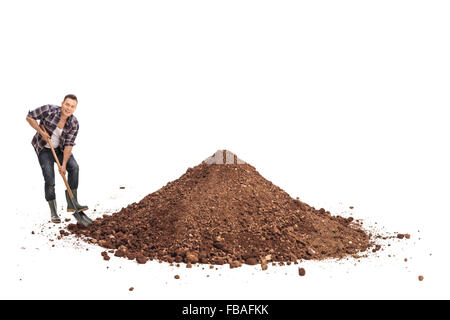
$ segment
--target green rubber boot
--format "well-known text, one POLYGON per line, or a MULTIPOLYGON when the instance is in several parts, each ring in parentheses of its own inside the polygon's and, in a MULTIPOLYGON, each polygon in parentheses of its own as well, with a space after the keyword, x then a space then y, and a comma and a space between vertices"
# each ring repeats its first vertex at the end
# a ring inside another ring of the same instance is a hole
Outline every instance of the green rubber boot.
POLYGON ((57 213, 57 207, 56 200, 52 200, 48 201, 51 213, 51 221, 54 223, 61 223, 61 220, 57 213))
POLYGON ((74 197, 71 201, 69 194, 67 190, 65 190, 65 192, 67 203, 67 212, 83 211, 88 210, 88 206, 79 204, 77 198, 77 191, 76 189, 72 190, 72 192, 74 197))

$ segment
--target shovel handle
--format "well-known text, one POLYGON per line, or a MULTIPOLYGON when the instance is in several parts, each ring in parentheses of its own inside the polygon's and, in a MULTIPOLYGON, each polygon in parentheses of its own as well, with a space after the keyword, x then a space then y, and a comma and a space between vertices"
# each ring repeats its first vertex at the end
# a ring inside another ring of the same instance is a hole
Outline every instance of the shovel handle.
MULTIPOLYGON (((60 163, 53 147, 49 139, 46 139, 46 141, 50 147, 51 150, 55 160, 58 166, 58 169, 62 168, 60 163)), ((72 191, 65 176, 66 175, 61 175, 63 179, 70 197, 72 200, 74 197, 72 191)), ((46 134, 47 132, 44 125, 41 125, 41 128, 46 134)))

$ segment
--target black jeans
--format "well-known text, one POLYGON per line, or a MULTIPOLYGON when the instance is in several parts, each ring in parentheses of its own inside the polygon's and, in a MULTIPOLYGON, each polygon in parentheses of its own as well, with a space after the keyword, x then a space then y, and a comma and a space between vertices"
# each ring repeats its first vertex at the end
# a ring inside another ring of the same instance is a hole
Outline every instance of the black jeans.
MULTIPOLYGON (((44 147, 39 154, 38 159, 41 167, 45 182, 45 199, 48 201, 56 199, 55 192, 55 177, 54 166, 55 160, 50 148, 46 148, 44 147)), ((74 190, 78 188, 79 167, 72 153, 69 159, 66 166, 66 170, 68 173, 68 182, 71 189, 74 190)), ((55 152, 61 165, 62 164, 63 158, 63 153, 58 146, 55 150, 55 152)))

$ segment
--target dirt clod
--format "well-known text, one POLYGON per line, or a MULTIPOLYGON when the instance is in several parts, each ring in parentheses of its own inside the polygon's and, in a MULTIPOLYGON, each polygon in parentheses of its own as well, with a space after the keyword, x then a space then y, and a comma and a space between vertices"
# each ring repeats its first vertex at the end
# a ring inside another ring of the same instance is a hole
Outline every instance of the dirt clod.
POLYGON ((249 265, 254 265, 258 264, 258 260, 256 258, 252 257, 251 257, 247 259, 246 259, 245 263, 249 265))
POLYGON ((68 232, 64 230, 60 230, 59 232, 61 236, 67 236, 71 234, 69 233, 68 232))
POLYGON ((376 245, 374 249, 372 249, 372 252, 376 252, 380 250, 381 249, 381 245, 376 245))
POLYGON ((145 264, 147 262, 148 258, 145 256, 141 254, 142 255, 138 255, 136 258, 137 263, 141 264, 145 264))
POLYGON ((298 271, 299 271, 299 275, 301 276, 305 276, 306 272, 304 268, 299 268, 298 271))
POLYGON ((186 255, 185 259, 187 263, 194 263, 194 264, 198 262, 199 261, 198 259, 198 255, 194 253, 186 253, 186 255))

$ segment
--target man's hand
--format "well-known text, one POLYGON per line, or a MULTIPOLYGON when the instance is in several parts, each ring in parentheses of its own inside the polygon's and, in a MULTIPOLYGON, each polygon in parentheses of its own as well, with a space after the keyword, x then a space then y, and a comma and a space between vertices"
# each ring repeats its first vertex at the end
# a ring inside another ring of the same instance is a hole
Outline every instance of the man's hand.
POLYGON ((59 168, 59 173, 63 176, 65 176, 66 172, 66 167, 67 166, 63 165, 59 168))

